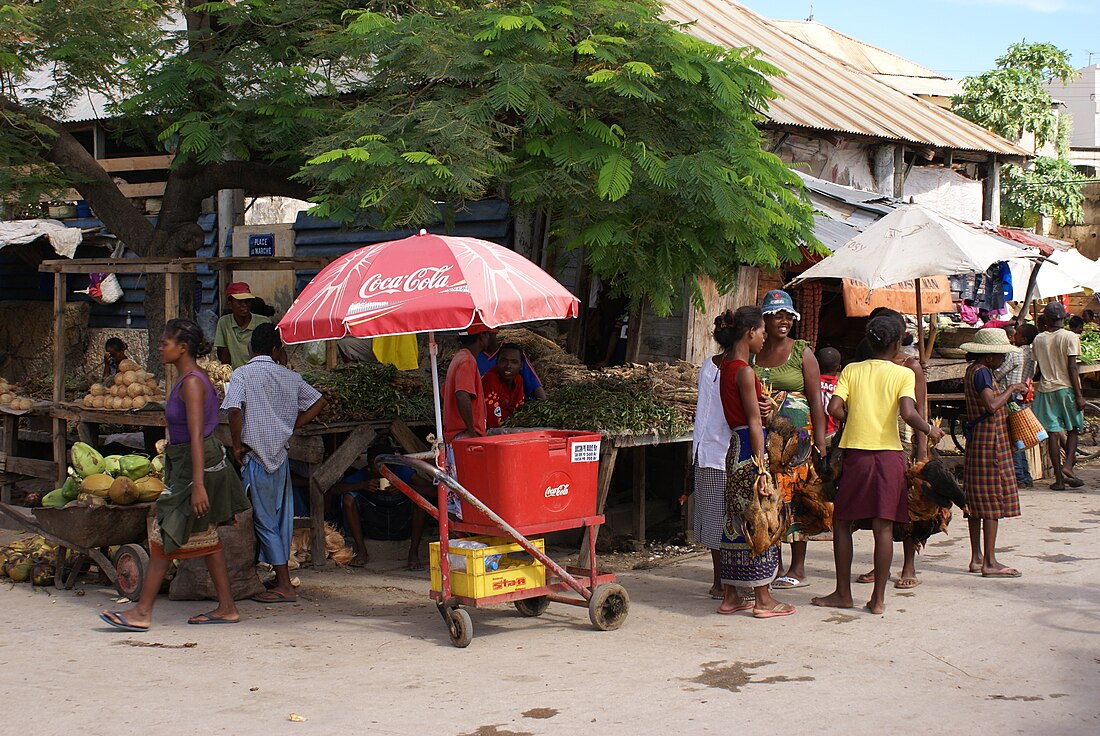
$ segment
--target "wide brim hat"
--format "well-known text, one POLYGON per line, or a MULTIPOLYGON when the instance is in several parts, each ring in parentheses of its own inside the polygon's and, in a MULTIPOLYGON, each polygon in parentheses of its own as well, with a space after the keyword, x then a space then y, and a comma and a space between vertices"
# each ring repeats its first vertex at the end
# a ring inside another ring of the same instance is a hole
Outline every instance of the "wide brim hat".
POLYGON ((1018 348, 1011 343, 1005 330, 1001 328, 982 328, 977 331, 972 342, 963 343, 959 348, 967 353, 974 354, 1005 354, 1017 352, 1018 348))

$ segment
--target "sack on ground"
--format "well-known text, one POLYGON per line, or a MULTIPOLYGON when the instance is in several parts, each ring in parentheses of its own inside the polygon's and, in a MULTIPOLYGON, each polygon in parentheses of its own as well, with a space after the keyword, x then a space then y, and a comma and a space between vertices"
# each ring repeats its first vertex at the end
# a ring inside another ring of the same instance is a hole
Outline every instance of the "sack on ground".
MULTIPOLYGON (((235 600, 247 599, 264 592, 264 587, 256 571, 256 553, 252 511, 250 509, 237 514, 234 524, 218 527, 218 535, 223 546, 233 596, 235 600)), ((174 600, 216 600, 217 596, 211 579, 207 571, 205 558, 178 560, 178 567, 169 589, 169 599, 174 600)))

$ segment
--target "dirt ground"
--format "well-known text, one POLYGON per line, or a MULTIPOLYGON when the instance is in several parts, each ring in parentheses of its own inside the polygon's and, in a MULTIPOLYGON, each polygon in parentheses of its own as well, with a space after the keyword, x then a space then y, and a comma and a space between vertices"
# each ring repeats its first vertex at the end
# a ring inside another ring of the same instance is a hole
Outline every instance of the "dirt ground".
MULTIPOLYGON (((813 542, 809 556, 810 586, 779 594, 799 608, 793 617, 756 621, 746 614, 718 616, 708 595, 709 557, 683 555, 620 576, 633 601, 628 621, 618 632, 594 632, 583 609, 555 604, 539 619, 521 618, 510 606, 472 611, 476 638, 465 651, 451 647, 441 620, 427 599, 427 575, 400 572, 400 545, 392 546, 365 570, 300 571, 301 601, 292 605, 240 604, 244 621, 237 626, 189 627, 185 618, 206 608, 203 603, 159 601, 155 629, 140 635, 111 630, 96 619, 97 610, 117 606, 114 591, 89 582, 73 591, 0 585, 0 702, 6 703, 0 734, 114 734, 140 730, 151 734, 435 734, 491 736, 580 732, 607 734, 748 732, 863 735, 907 732, 1058 735, 1100 733, 1100 589, 1095 561, 1100 559, 1100 469, 1088 468, 1084 492, 1051 492, 1045 486, 1022 492, 1024 517, 1002 523, 1002 559, 1023 571, 1019 580, 990 580, 966 573, 968 550, 965 521, 957 514, 948 537, 936 536, 917 563, 923 584, 911 591, 889 590, 886 615, 813 608, 808 600, 831 590, 831 545, 813 542)), ((869 567, 872 539, 866 532, 857 537, 857 572, 869 567)))

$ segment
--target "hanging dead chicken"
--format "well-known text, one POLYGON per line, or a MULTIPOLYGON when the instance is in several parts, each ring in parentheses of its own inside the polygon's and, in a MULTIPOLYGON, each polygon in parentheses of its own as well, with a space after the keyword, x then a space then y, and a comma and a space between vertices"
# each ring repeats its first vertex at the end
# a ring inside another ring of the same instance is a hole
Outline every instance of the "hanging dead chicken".
POLYGON ((752 496, 740 514, 745 538, 749 543, 754 555, 760 554, 780 541, 790 525, 790 515, 789 508, 784 502, 771 474, 766 467, 757 466, 757 475, 752 496), (762 495, 762 491, 766 491, 767 495, 762 495))

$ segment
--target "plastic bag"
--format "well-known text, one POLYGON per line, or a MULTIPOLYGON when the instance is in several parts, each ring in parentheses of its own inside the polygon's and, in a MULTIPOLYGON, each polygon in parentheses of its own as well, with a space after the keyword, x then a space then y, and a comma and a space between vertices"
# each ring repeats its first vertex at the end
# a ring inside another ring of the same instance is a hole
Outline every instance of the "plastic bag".
POLYGON ((326 361, 326 347, 323 341, 313 341, 305 344, 304 349, 304 358, 308 364, 319 367, 324 365, 326 361))

